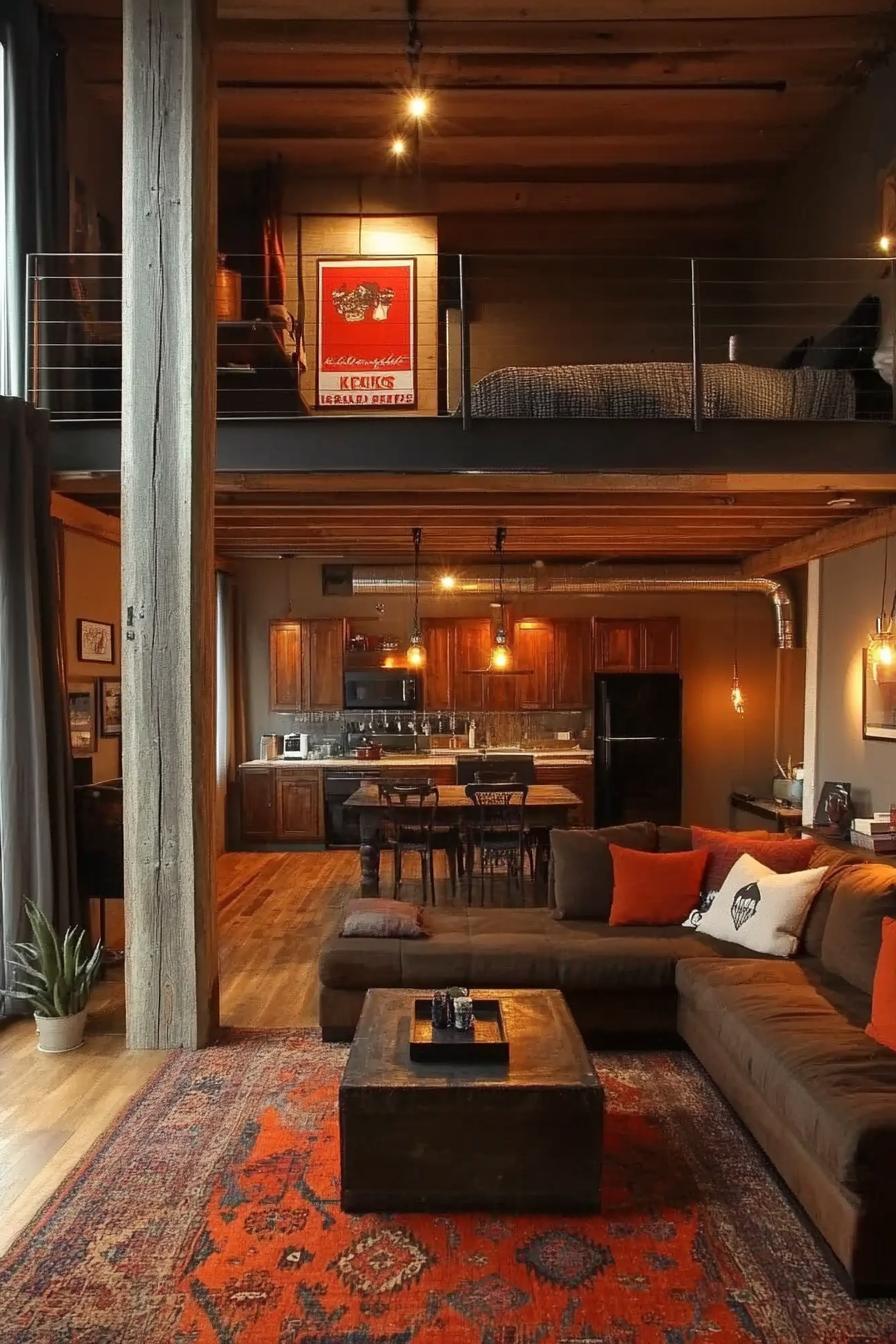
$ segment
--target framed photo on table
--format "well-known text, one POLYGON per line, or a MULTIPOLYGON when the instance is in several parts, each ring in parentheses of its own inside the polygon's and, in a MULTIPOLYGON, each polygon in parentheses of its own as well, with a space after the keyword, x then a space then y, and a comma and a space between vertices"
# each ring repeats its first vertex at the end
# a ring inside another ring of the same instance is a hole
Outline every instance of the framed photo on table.
POLYGON ((417 403, 416 259, 412 258, 383 258, 357 256, 345 258, 319 258, 317 276, 316 404, 319 409, 413 409, 417 403))
POLYGON ((67 700, 71 750, 73 757, 91 756, 95 753, 97 740, 96 725, 96 683, 91 680, 69 682, 67 689, 67 700))
POLYGON ((99 713, 100 735, 104 737, 120 737, 122 733, 121 694, 121 678, 101 678, 99 682, 99 713))
POLYGON ((114 663, 114 624, 85 619, 77 619, 77 653, 79 661, 110 664, 114 663))

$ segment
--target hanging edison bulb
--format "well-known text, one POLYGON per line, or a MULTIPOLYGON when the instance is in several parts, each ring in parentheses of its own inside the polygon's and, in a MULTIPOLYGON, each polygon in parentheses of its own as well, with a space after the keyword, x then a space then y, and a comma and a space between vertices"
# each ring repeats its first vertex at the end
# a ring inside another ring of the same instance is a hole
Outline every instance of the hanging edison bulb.
POLYGON ((896 680, 896 641, 894 637, 892 620, 881 613, 876 619, 874 632, 870 637, 868 647, 868 660, 874 680, 879 683, 896 680))
POLYGON ((505 672, 511 669, 513 662, 513 654, 508 639, 507 633, 503 623, 503 612, 502 620, 496 629, 490 652, 488 670, 496 672, 505 672))
POLYGON ((414 670, 420 670, 424 668, 426 663, 426 651, 420 626, 419 615, 419 559, 422 540, 422 530, 415 527, 412 531, 414 551, 414 610, 412 631, 406 653, 407 666, 414 670))
POLYGON ((730 696, 733 709, 739 715, 743 715, 745 711, 745 698, 740 684, 737 663, 734 664, 730 696))

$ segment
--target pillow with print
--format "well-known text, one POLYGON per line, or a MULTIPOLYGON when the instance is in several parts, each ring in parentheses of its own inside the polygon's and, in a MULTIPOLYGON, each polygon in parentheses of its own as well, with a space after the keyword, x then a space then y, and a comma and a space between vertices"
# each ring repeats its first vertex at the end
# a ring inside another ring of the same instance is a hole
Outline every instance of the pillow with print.
POLYGON ((733 866, 718 892, 707 894, 686 918, 684 924, 702 934, 742 946, 758 953, 782 957, 792 957, 799 949, 802 931, 812 904, 827 871, 826 867, 778 874, 750 855, 743 854, 733 866))

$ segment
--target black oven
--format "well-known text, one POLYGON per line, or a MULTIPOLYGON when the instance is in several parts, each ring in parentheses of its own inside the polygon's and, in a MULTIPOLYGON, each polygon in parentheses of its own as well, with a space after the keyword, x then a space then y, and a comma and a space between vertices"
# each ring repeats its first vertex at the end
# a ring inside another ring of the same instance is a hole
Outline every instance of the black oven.
POLYGON ((417 711, 421 703, 420 676, 403 669, 381 669, 346 670, 344 674, 344 705, 347 710, 363 711, 376 709, 417 711))

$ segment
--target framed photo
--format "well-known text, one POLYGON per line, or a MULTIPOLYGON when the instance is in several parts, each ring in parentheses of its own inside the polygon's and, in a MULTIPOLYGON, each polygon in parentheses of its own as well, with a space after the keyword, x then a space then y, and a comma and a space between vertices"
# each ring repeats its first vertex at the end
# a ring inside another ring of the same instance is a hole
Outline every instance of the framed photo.
POLYGON ((863 739, 868 740, 881 740, 896 741, 896 668, 890 669, 879 667, 876 677, 865 650, 863 654, 863 739))
POLYGON ((68 712, 71 748, 73 757, 91 756, 96 750, 96 683, 91 680, 69 682, 67 690, 68 712))
POLYGON ((100 735, 104 737, 120 737, 122 733, 121 700, 121 680, 117 678, 101 678, 99 684, 100 710, 99 714, 100 730, 100 735))
POLYGON ((110 664, 114 662, 114 624, 84 619, 77 619, 77 640, 78 660, 85 662, 93 662, 110 664))
POLYGON ((841 782, 825 781, 819 795, 814 818, 814 827, 823 830, 833 838, 848 839, 854 812, 851 797, 851 782, 841 782))
POLYGON ((416 264, 415 258, 321 258, 318 262, 317 291, 316 405, 321 409, 414 408, 417 401, 416 264))

